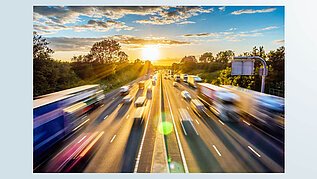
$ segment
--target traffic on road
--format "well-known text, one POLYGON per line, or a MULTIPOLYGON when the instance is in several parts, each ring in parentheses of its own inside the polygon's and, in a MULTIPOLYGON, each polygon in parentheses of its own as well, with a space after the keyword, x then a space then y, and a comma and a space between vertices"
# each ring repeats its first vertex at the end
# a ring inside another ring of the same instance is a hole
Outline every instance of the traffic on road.
POLYGON ((106 94, 99 85, 86 85, 41 96, 33 100, 33 169, 35 173, 81 172, 86 173, 247 173, 279 173, 284 172, 284 98, 279 97, 229 85, 217 86, 204 82, 200 77, 188 74, 174 74, 169 70, 161 70, 141 77, 106 94))

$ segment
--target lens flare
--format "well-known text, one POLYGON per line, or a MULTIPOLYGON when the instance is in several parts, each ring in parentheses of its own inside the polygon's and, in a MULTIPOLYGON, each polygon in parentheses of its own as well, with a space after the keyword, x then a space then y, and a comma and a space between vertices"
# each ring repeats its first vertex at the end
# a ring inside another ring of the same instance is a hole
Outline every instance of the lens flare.
POLYGON ((163 123, 160 123, 159 127, 158 125, 159 132, 165 135, 167 135, 173 131, 173 124, 169 122, 165 121, 161 122, 163 123))

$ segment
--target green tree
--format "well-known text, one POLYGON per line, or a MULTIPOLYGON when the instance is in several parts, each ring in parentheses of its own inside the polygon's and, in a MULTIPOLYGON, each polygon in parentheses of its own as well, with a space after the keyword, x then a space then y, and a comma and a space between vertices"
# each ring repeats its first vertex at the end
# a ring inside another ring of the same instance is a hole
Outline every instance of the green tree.
POLYGON ((202 62, 213 62, 214 61, 214 57, 212 53, 210 52, 206 52, 200 56, 199 61, 202 62))
POLYGON ((118 53, 119 53, 121 47, 118 41, 110 39, 105 39, 105 40, 98 42, 94 43, 90 51, 90 56, 91 54, 94 62, 103 63, 111 63, 115 62, 118 57, 118 53))
POLYGON ((217 53, 216 58, 216 62, 224 63, 228 63, 234 56, 234 52, 230 50, 226 50, 228 51, 219 51, 221 52, 217 53))

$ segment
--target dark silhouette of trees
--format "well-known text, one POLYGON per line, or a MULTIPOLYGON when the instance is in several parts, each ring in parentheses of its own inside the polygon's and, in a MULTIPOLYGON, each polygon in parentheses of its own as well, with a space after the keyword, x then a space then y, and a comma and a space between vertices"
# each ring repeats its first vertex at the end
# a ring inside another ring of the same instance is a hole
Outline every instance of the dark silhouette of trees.
POLYGON ((209 62, 214 62, 215 59, 212 53, 210 52, 206 52, 200 56, 199 61, 202 62, 206 62, 204 63, 209 62))

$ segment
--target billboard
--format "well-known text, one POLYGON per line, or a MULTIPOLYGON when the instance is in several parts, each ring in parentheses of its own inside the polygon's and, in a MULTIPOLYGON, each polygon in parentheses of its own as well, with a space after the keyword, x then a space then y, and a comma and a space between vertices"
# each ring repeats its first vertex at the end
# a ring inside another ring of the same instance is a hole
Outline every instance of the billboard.
POLYGON ((232 63, 231 75, 253 75, 254 64, 254 60, 246 59, 239 59, 237 60, 233 60, 232 63))

